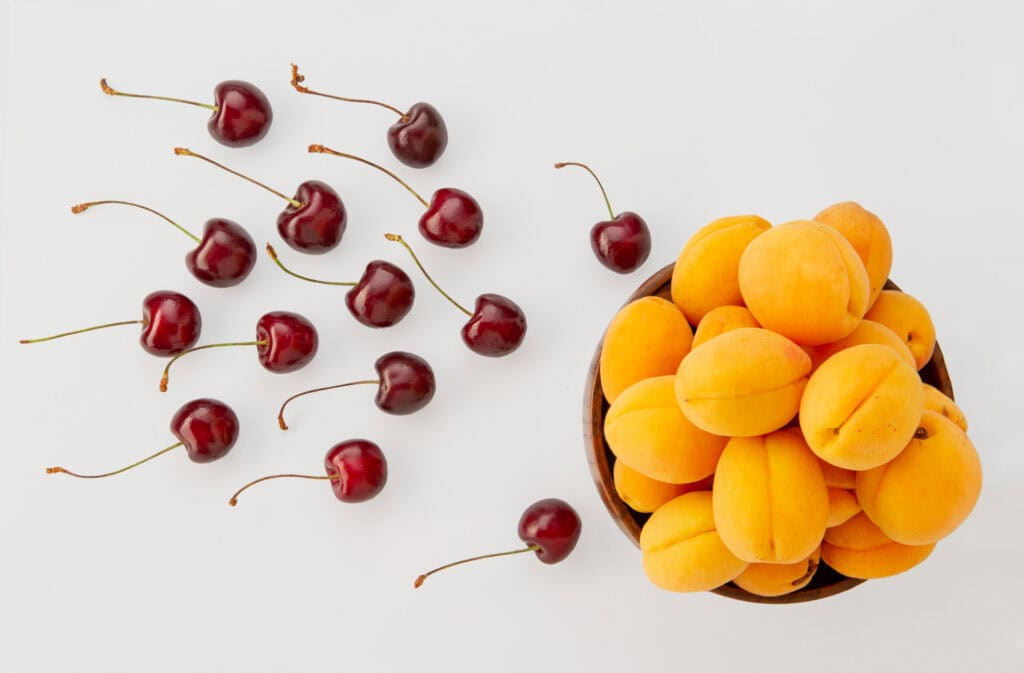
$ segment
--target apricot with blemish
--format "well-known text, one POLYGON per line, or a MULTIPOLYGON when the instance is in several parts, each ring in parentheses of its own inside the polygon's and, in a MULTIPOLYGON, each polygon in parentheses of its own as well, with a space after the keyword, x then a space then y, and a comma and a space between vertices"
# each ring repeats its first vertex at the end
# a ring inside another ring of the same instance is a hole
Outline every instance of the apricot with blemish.
POLYGON ((771 597, 784 595, 805 587, 815 575, 819 564, 821 554, 819 545, 807 558, 792 564, 760 563, 753 563, 742 573, 733 580, 736 585, 750 593, 760 596, 771 597))
POLYGON ((917 369, 921 369, 932 357, 936 341, 935 328, 929 313, 921 302, 909 294, 893 290, 884 290, 879 295, 875 302, 864 317, 869 320, 881 323, 894 331, 907 345, 915 359, 917 369))

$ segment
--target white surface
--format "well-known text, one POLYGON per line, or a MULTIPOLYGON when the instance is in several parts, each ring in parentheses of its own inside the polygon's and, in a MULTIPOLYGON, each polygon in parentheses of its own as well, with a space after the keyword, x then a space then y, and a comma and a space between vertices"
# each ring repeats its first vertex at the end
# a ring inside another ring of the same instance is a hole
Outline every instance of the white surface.
POLYGON ((838 2, 554 3, 498 8, 436 0, 429 3, 188 3, 12 4, 3 215, 0 350, 4 457, 0 477, 0 668, 12 671, 400 671, 1021 670, 1022 632, 1020 392, 1024 163, 1024 47, 1019 3, 838 2), (776 222, 810 216, 831 202, 853 198, 883 216, 897 250, 893 278, 929 305, 986 471, 984 493, 972 518, 918 569, 823 602, 787 607, 750 606, 711 595, 671 595, 647 584, 636 552, 604 513, 584 461, 579 420, 583 377, 601 330, 633 286, 674 256, 693 230, 716 216, 753 210, 776 222), (461 185, 480 199, 487 215, 481 242, 464 252, 432 248, 410 235, 437 278, 466 303, 483 291, 505 292, 524 306, 531 325, 525 346, 511 358, 487 361, 470 353, 457 338, 462 318, 415 275, 419 292, 414 311, 394 330, 367 331, 346 315, 340 291, 287 279, 263 257, 247 283, 226 291, 201 286, 183 268, 189 241, 154 218, 113 206, 73 218, 67 207, 81 200, 128 197, 159 208, 195 229, 214 214, 239 220, 262 242, 276 240, 277 199, 170 149, 187 144, 288 191, 304 178, 324 178, 341 192, 351 217, 343 245, 322 258, 281 251, 297 271, 353 279, 372 256, 412 266, 383 231, 413 234, 419 206, 385 177, 341 159, 305 154, 309 142, 331 144, 395 166, 422 191, 461 185), (133 327, 28 348, 16 339, 137 315, 142 295, 165 286, 188 292, 204 310, 204 341, 248 338, 266 309, 297 309, 320 326, 323 346, 312 367, 285 377, 265 373, 250 351, 207 353, 179 362, 166 395, 156 392, 162 362, 142 353, 133 327), (244 427, 238 446, 224 461, 200 467, 175 454, 120 478, 95 483, 43 475, 46 464, 100 471, 168 445, 167 420, 181 402, 205 394, 232 403, 244 427), (285 395, 305 387, 367 376, 377 355, 393 348, 411 349, 432 361, 440 383, 434 404, 415 416, 394 419, 375 410, 370 390, 339 391, 295 405, 288 434, 275 429, 275 409, 285 395), (204 112, 182 106, 104 97, 96 85, 103 75, 122 89, 205 98, 221 78, 251 79, 274 102, 275 124, 267 139, 249 150, 222 149, 206 134, 204 112), (311 86, 407 105, 424 98, 442 110, 451 131, 449 150, 436 168, 402 170, 385 149, 386 111, 298 96, 287 85, 289 62, 301 64, 311 86), (569 499, 585 520, 576 554, 557 567, 518 557, 467 567, 411 590, 416 573, 452 558, 517 546, 515 526, 522 507, 549 494, 569 499), (248 494, 235 510, 224 503, 236 485, 268 471, 320 471, 323 453, 335 441, 373 437, 388 453, 392 478, 379 499, 358 507, 339 504, 324 483, 276 482, 248 494), (656 252, 637 275, 616 277, 593 261, 586 234, 603 209, 588 175, 550 169, 555 160, 588 160, 602 176, 616 208, 638 210, 652 226, 656 252))

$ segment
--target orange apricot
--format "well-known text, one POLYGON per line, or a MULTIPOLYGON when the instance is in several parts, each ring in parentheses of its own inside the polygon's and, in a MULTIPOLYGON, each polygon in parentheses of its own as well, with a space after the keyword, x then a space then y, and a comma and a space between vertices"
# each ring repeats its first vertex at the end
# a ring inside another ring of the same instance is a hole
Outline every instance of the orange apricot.
POLYGON ((925 399, 924 405, 926 409, 939 413, 953 422, 965 432, 968 430, 968 425, 967 420, 963 412, 953 400, 938 389, 928 384, 923 384, 925 399))
POLYGON ((819 457, 819 462, 826 484, 829 488, 852 489, 856 488, 856 471, 838 467, 824 460, 819 457))
POLYGON ((831 356, 840 351, 853 346, 870 343, 886 345, 892 348, 905 360, 917 370, 915 358, 903 340, 890 328, 880 323, 865 319, 861 321, 849 335, 837 341, 810 348, 809 353, 812 359, 812 365, 814 369, 831 356))
POLYGON ((903 572, 920 563, 930 555, 935 545, 910 546, 891 541, 862 511, 843 524, 827 530, 822 548, 822 560, 838 572, 849 577, 865 579, 872 579, 890 576, 903 572))
POLYGON ((827 524, 829 528, 842 524, 861 511, 861 507, 854 493, 846 489, 828 487, 829 511, 829 516, 827 524))
POLYGON ((892 242, 886 227, 878 217, 855 202, 841 202, 828 207, 817 214, 813 219, 836 229, 851 245, 862 261, 866 269, 870 284, 868 306, 872 305, 887 281, 893 258, 892 242))
POLYGON ((917 369, 921 369, 931 359, 936 341, 935 328, 929 313, 921 302, 909 294, 893 290, 884 290, 879 294, 878 298, 864 317, 870 320, 881 323, 894 331, 907 345, 915 359, 917 369))
POLYGON ((711 489, 712 481, 709 477, 697 482, 681 484, 670 484, 653 479, 629 467, 620 460, 616 460, 613 469, 613 483, 619 497, 632 509, 638 512, 651 513, 670 500, 691 491, 711 489))
POLYGON ((791 564, 759 563, 751 563, 747 569, 733 580, 734 583, 750 593, 760 596, 771 597, 783 595, 799 590, 808 584, 814 576, 818 567, 821 554, 820 545, 807 558, 791 564))
POLYGON ((746 307, 729 305, 716 307, 705 314, 698 324, 694 334, 691 349, 695 348, 714 337, 737 328, 746 327, 762 327, 746 307))

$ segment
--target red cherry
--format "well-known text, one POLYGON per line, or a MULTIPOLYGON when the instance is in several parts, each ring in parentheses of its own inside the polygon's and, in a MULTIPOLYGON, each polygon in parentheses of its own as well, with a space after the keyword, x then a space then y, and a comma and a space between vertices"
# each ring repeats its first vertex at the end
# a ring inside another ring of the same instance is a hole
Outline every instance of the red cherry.
POLYGON ((473 557, 443 565, 417 577, 414 583, 414 588, 419 588, 429 576, 451 567, 480 560, 529 552, 535 552, 538 559, 547 564, 557 563, 565 559, 575 547, 581 532, 581 521, 575 510, 565 501, 553 497, 533 503, 523 512, 518 525, 519 537, 527 544, 525 548, 473 557))
POLYGON ((41 338, 19 340, 21 344, 37 343, 115 326, 138 324, 143 325, 140 337, 140 343, 144 350, 156 356, 171 356, 184 351, 194 345, 200 336, 202 323, 199 309, 189 298, 182 294, 170 291, 156 291, 146 296, 143 301, 142 319, 109 323, 62 333, 41 338))
POLYGON ((443 188, 436 191, 429 203, 393 172, 375 163, 358 156, 338 151, 318 144, 308 146, 309 153, 323 153, 350 159, 366 164, 388 175, 418 199, 426 210, 419 220, 419 229, 422 235, 430 241, 443 247, 460 248, 469 246, 479 238, 483 228, 483 215, 479 203, 471 196, 462 190, 451 188, 443 188))
POLYGON ((396 158, 406 165, 415 168, 422 168, 432 165, 440 158, 446 147, 448 139, 447 129, 443 119, 437 109, 427 103, 421 102, 415 104, 405 113, 395 107, 376 100, 343 97, 312 90, 301 84, 306 78, 298 72, 298 66, 291 64, 291 85, 300 93, 315 95, 346 102, 364 103, 376 105, 387 109, 399 115, 400 119, 388 129, 387 135, 389 147, 396 158))
POLYGON ((299 314, 283 311, 275 311, 264 314, 257 322, 255 341, 217 343, 194 347, 176 354, 166 365, 159 386, 160 392, 166 392, 169 379, 169 369, 178 359, 190 353, 211 348, 239 346, 256 346, 260 364, 269 371, 276 373, 286 373, 300 369, 312 360, 318 349, 318 334, 311 322, 299 314))
POLYGON ((501 295, 489 293, 477 296, 474 313, 469 311, 457 302, 438 285, 427 272, 409 245, 401 236, 389 233, 384 235, 388 240, 400 243, 409 253, 428 281, 451 303, 470 318, 461 331, 463 340, 470 349, 481 355, 492 357, 499 357, 507 355, 518 349, 525 337, 527 326, 525 314, 519 306, 511 300, 501 295))
POLYGON ((413 413, 425 407, 432 399, 436 389, 436 384, 433 371, 427 362, 420 357, 408 352, 396 351, 383 354, 374 364, 378 379, 355 381, 307 390, 291 396, 281 406, 278 417, 279 425, 283 431, 289 429, 284 420, 284 411, 288 404, 297 398, 314 393, 359 385, 375 384, 379 387, 374 402, 382 411, 394 415, 405 415, 413 413))
POLYGON ((102 478, 122 473, 179 447, 184 446, 188 456, 193 462, 202 463, 212 462, 226 455, 237 441, 239 422, 237 416, 229 406, 215 399, 201 398, 186 403, 173 416, 170 425, 171 431, 179 441, 150 456, 118 470, 106 473, 93 475, 83 475, 72 472, 62 467, 52 467, 45 469, 48 474, 61 473, 80 478, 102 478))
POLYGON ((185 148, 178 147, 174 149, 175 155, 195 157, 256 185, 287 201, 288 205, 278 217, 277 224, 280 235, 293 249, 312 254, 322 254, 336 247, 342 239, 346 226, 347 217, 344 205, 336 192, 324 182, 312 180, 301 183, 297 189, 294 199, 285 194, 209 158, 185 148))
POLYGON ((126 93, 114 89, 107 84, 106 79, 100 79, 101 90, 108 95, 168 101, 182 103, 205 108, 211 110, 213 114, 208 122, 208 131, 213 138, 222 144, 232 147, 242 147, 254 144, 266 135, 269 130, 273 117, 272 111, 269 101, 260 89, 248 82, 237 80, 223 81, 214 88, 214 105, 189 100, 159 96, 126 93))
POLYGON ((398 267, 386 261, 376 260, 369 262, 359 282, 345 281, 327 281, 316 279, 293 272, 281 262, 274 248, 268 243, 266 249, 271 258, 285 273, 305 281, 320 284, 352 287, 346 294, 345 301, 347 307, 355 319, 368 327, 379 328, 392 326, 402 320, 412 307, 415 295, 414 287, 407 274, 398 267))
POLYGON ((385 487, 387 479, 387 462, 381 449, 375 443, 362 439, 353 439, 336 444, 327 452, 324 462, 326 475, 279 474, 262 477, 243 486, 230 498, 229 504, 233 506, 237 504, 237 499, 240 494, 256 484, 273 479, 292 478, 330 480, 335 495, 341 502, 352 503, 363 502, 372 499, 385 487))
POLYGON ((640 267, 647 259, 651 250, 651 237, 649 229, 645 221, 635 213, 628 211, 615 215, 611 207, 605 189, 596 174, 585 164, 577 162, 561 162, 554 165, 556 169, 571 166, 581 167, 590 173, 599 186, 611 219, 599 222, 592 227, 590 235, 592 248, 599 261, 608 268, 618 273, 629 273, 640 267))
POLYGON ((245 229, 233 221, 221 218, 214 218, 206 221, 201 239, 163 214, 153 209, 133 202, 116 200, 105 200, 81 203, 71 207, 72 213, 79 214, 94 206, 110 204, 126 205, 144 210, 161 218, 191 238, 199 245, 185 256, 186 265, 192 274, 203 283, 216 287, 228 287, 236 285, 246 278, 255 264, 256 256, 255 244, 245 229))

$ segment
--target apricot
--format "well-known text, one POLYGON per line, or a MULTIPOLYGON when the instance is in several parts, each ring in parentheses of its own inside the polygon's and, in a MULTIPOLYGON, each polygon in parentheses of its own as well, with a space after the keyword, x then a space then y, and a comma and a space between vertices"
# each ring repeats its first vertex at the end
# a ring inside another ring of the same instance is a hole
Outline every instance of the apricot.
POLYGON ((861 507, 855 494, 847 489, 828 487, 829 513, 827 525, 830 528, 842 524, 861 511, 861 507))
POLYGON ((640 540, 644 570, 651 582, 663 589, 679 592, 693 592, 713 589, 732 580, 746 569, 747 564, 734 556, 724 544, 716 531, 712 509, 712 493, 707 491, 697 491, 682 495, 668 502, 654 512, 641 531, 640 540))
POLYGON ((807 585, 816 573, 821 554, 819 545, 806 559, 790 564, 751 563, 746 570, 733 580, 735 584, 752 594, 769 597, 784 595, 800 589, 807 585))
POLYGON ((822 541, 829 514, 828 492, 817 460, 795 427, 758 437, 731 439, 719 459, 712 491, 715 525, 725 545, 739 558, 747 562, 796 563, 807 558, 822 541))
POLYGON ((691 350, 714 337, 737 328, 746 327, 761 327, 752 314, 745 306, 718 306, 707 312, 697 325, 691 346, 691 350))
POLYGON ((923 545, 933 543, 951 533, 967 518, 979 497, 982 480, 981 464, 975 448, 962 430, 954 422, 938 413, 925 409, 920 420, 919 429, 902 452, 885 465, 859 473, 857 477, 857 497, 867 516, 892 540, 907 545, 923 545))
POLYGON ((830 488, 851 489, 855 489, 856 485, 856 471, 838 467, 819 458, 819 462, 826 484, 830 488))
POLYGON ((698 324, 707 312, 721 305, 741 305, 743 301, 738 282, 737 271, 741 255, 749 243, 772 226, 769 222, 755 215, 741 215, 718 219, 704 226, 692 236, 681 252, 674 266, 671 287, 672 299, 683 311, 691 324, 698 324))
POLYGON ((864 265, 851 245, 834 228, 812 221, 794 221, 774 227, 752 241, 741 256, 738 273, 740 290, 745 304, 762 326, 777 332, 802 345, 818 345, 842 339, 853 331, 867 310, 869 295, 869 280, 864 265))
POLYGON ((727 440, 703 431, 688 420, 676 403, 674 391, 675 377, 662 376, 643 380, 626 389, 613 403, 605 416, 604 429, 605 439, 618 460, 647 477, 671 484, 681 484, 694 482, 711 475, 727 440))
POLYGON ((921 369, 932 357, 936 341, 935 328, 929 313, 921 302, 909 294, 893 290, 883 290, 864 318, 881 323, 894 331, 907 345, 915 359, 917 369, 921 369))
POLYGON ((872 305, 885 285, 890 271, 893 257, 892 242, 886 227, 878 217, 855 202, 841 202, 828 207, 817 214, 813 219, 836 229, 851 245, 865 266, 870 284, 868 307, 872 305))
POLYGON ((924 408, 939 413, 953 422, 965 432, 968 430, 968 424, 965 416, 963 412, 953 400, 938 389, 928 384, 923 384, 924 392, 924 408))
POLYGON ((903 572, 920 563, 929 556, 935 545, 910 546, 891 541, 862 511, 842 525, 827 529, 822 547, 822 560, 838 572, 849 577, 872 579, 890 576, 903 572))
POLYGON ((809 446, 823 460, 840 467, 855 470, 871 469, 890 460, 900 452, 916 431, 923 410, 924 394, 917 372, 890 347, 877 344, 863 344, 840 351, 821 364, 808 380, 799 411, 800 427, 809 446))
POLYGON ((638 512, 647 513, 653 512, 662 505, 676 497, 692 491, 711 489, 712 482, 709 477, 694 483, 678 484, 671 484, 652 479, 629 467, 620 460, 616 460, 613 469, 613 481, 617 494, 630 508, 638 512))
POLYGON ((626 304, 613 319, 606 332, 599 361, 601 384, 606 399, 611 403, 628 387, 643 379, 675 373, 683 357, 689 352, 692 339, 692 330, 679 308, 671 302, 658 297, 645 297, 626 304))
POLYGON ((800 347, 779 334, 760 328, 737 328, 708 341, 689 353, 680 364, 675 381, 675 391, 679 406, 692 423, 707 432, 730 437, 756 436, 770 432, 787 424, 796 414, 811 365, 810 357, 800 347))
POLYGON ((892 348, 905 360, 917 370, 915 358, 907 346, 906 342, 891 329, 882 324, 869 320, 862 320, 850 334, 840 340, 811 348, 809 352, 812 359, 812 365, 814 369, 831 356, 840 351, 853 346, 870 343, 885 345, 892 348))

